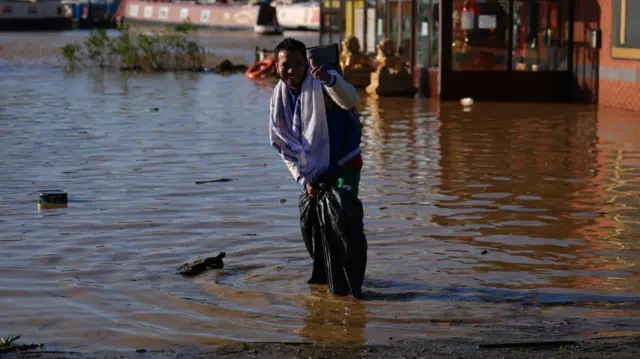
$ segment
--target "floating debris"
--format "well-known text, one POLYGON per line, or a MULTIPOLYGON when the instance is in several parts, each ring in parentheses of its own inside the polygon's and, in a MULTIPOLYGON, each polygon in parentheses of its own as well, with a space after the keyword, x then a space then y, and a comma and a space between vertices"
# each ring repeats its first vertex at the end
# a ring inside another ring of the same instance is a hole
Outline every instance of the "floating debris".
POLYGON ((461 105, 464 107, 469 107, 473 106, 474 102, 473 98, 468 97, 466 98, 462 98, 460 101, 461 105))
POLYGON ((24 351, 37 348, 41 348, 43 346, 37 343, 27 344, 14 344, 14 342, 21 338, 21 335, 10 335, 6 338, 0 338, 0 353, 4 353, 24 351))
POLYGON ((194 262, 184 264, 178 268, 178 273, 185 276, 195 276, 203 273, 211 269, 220 269, 224 267, 224 264, 222 260, 226 255, 226 252, 221 252, 215 257, 211 257, 194 261, 194 262))
POLYGON ((221 178, 219 179, 204 181, 196 181, 195 184, 199 184, 212 183, 217 183, 234 181, 233 179, 225 178, 221 178))
POLYGON ((38 193, 38 203, 64 204, 68 202, 68 193, 60 190, 39 190, 38 193))
POLYGON ((204 70, 207 72, 212 72, 218 74, 223 74, 221 75, 229 74, 244 73, 247 69, 247 65, 239 65, 233 64, 230 60, 226 59, 220 62, 217 66, 213 68, 208 68, 204 70))

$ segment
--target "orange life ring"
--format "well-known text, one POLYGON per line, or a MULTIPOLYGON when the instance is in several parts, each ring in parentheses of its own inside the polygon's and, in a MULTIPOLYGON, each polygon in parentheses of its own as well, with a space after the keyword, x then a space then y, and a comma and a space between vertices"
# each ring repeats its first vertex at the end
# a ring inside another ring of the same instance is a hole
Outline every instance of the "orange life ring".
POLYGON ((257 62, 246 70, 245 75, 248 79, 255 79, 259 77, 269 70, 274 64, 274 57, 270 56, 264 59, 257 62))

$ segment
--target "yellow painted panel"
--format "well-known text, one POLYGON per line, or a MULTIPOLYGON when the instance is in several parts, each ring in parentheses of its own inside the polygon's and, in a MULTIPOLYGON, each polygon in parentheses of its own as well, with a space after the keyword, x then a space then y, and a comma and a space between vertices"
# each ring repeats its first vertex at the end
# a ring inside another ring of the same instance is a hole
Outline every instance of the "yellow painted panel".
MULTIPOLYGON (((332 0, 334 1, 329 0, 325 0, 324 3, 324 7, 327 8, 332 8, 339 9, 340 7, 340 0, 332 0)), ((355 9, 356 8, 363 8, 364 6, 364 1, 360 0, 354 2, 355 9)), ((350 8, 350 3, 353 1, 349 0, 346 0, 345 3, 347 9, 350 8)))
POLYGON ((626 0, 621 0, 621 4, 620 23, 620 44, 624 45, 626 40, 626 4, 626 0))
POLYGON ((617 47, 613 47, 612 50, 612 56, 616 58, 632 59, 636 60, 640 59, 640 49, 622 48, 617 47))
POLYGON ((354 15, 352 11, 352 2, 354 9, 364 9, 364 1, 360 0, 357 1, 347 0, 345 2, 345 30, 348 35, 354 35, 355 30, 354 27, 355 26, 354 19, 354 15))

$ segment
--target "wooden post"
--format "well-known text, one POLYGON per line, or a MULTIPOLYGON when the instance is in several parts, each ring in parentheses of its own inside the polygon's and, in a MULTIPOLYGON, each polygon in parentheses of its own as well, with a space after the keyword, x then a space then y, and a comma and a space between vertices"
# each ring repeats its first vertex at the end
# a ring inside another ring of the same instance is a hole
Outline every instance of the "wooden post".
POLYGON ((428 70, 431 66, 432 62, 432 32, 434 28, 433 17, 433 0, 429 0, 428 5, 427 19, 428 23, 428 35, 427 44, 428 48, 427 61, 427 68, 428 70))
POLYGON ((339 28, 338 40, 338 44, 342 41, 345 30, 345 14, 346 0, 339 0, 339 25, 338 30, 339 28))
POLYGON ((351 16, 350 23, 351 25, 350 32, 352 36, 356 36, 355 29, 355 1, 357 0, 349 0, 350 2, 350 8, 351 16))
POLYGON ((397 13, 397 30, 398 28, 396 47, 397 45, 397 51, 399 52, 402 43, 403 27, 403 10, 404 0, 398 0, 397 3, 398 8, 397 13))
MULTIPOLYGON (((328 40, 328 44, 332 44, 333 32, 333 15, 334 6, 333 8, 334 0, 329 0, 329 23, 328 40)), ((324 1, 326 0, 322 0, 320 1, 324 1)))
POLYGON ((417 8, 417 0, 411 0, 411 23, 410 46, 410 57, 411 75, 413 76, 415 70, 416 64, 416 48, 417 50, 416 41, 416 28, 417 30, 416 22, 417 20, 416 16, 417 8))
POLYGON ((439 69, 439 93, 441 97, 446 98, 451 92, 450 88, 458 84, 452 84, 450 80, 449 80, 452 69, 452 48, 453 26, 452 16, 453 14, 453 3, 450 1, 439 1, 440 10, 439 14, 440 22, 439 51, 439 69))
POLYGON ((512 71, 513 67, 513 15, 515 7, 514 6, 514 0, 509 0, 509 7, 507 19, 507 36, 508 34, 507 43, 507 67, 506 71, 508 72, 512 71))
POLYGON ((375 7, 374 26, 374 43, 377 43, 378 35, 378 12, 380 7, 379 4, 379 0, 375 0, 375 7))
POLYGON ((319 41, 319 45, 323 45, 324 44, 323 40, 323 36, 324 36, 326 30, 324 24, 325 24, 325 20, 326 12, 324 4, 324 0, 320 0, 320 14, 319 41))
POLYGON ((567 70, 569 73, 573 73, 574 61, 574 22, 575 16, 574 11, 575 13, 574 0, 569 0, 568 19, 568 27, 569 25, 568 32, 569 30, 568 37, 569 47, 568 51, 569 55, 568 67, 567 70))
POLYGON ((368 27, 368 0, 363 0, 363 43, 362 41, 363 47, 363 53, 366 54, 367 52, 367 46, 368 44, 367 39, 368 31, 367 33, 368 27))
POLYGON ((87 26, 90 28, 94 27, 93 26, 93 13, 92 0, 88 0, 87 5, 87 26))
POLYGON ((390 5, 391 0, 385 0, 385 38, 389 38, 390 34, 390 26, 391 20, 390 22, 391 13, 390 15, 391 9, 391 3, 390 5))

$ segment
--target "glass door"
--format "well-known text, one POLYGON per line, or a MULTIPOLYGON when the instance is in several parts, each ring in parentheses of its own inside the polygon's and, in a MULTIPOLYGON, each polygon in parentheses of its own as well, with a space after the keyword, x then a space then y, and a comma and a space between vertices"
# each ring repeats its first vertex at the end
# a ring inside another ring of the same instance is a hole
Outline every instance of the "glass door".
POLYGON ((391 40, 395 43, 398 54, 403 57, 408 61, 410 57, 411 29, 411 0, 389 0, 386 5, 386 10, 387 16, 385 20, 386 26, 385 37, 391 40))
POLYGON ((429 68, 437 68, 439 60, 439 0, 418 0, 416 18, 416 65, 429 68))
POLYGON ((452 29, 452 69, 457 70, 494 71, 502 71, 507 69, 508 45, 508 31, 507 27, 509 12, 509 0, 487 0, 483 1, 469 0, 453 0, 452 29))
POLYGON ((570 58, 569 25, 569 15, 570 7, 569 0, 534 0, 524 1, 513 1, 513 29, 512 33, 513 39, 513 54, 512 69, 516 71, 568 71, 570 58))

